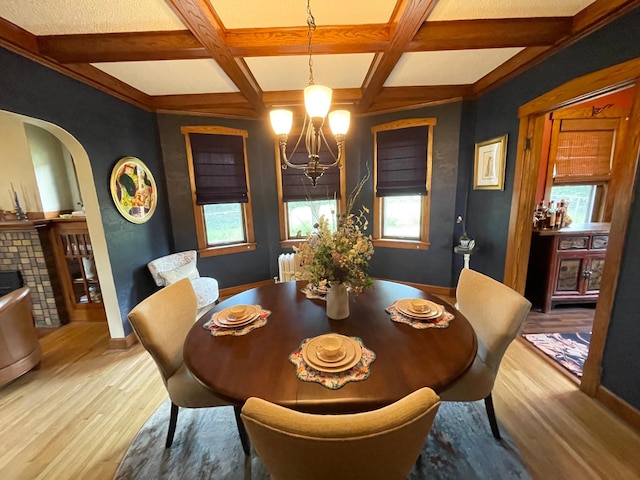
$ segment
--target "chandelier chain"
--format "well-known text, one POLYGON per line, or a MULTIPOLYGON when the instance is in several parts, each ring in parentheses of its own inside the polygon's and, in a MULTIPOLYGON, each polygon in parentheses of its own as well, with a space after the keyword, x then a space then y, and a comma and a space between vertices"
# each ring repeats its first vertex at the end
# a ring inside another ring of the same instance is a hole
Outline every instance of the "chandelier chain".
POLYGON ((316 29, 315 19, 312 13, 310 5, 310 0, 307 0, 307 12, 308 16, 307 20, 308 30, 308 52, 309 58, 308 62, 309 68, 309 85, 313 85, 314 83, 313 69, 312 50, 312 39, 313 33, 316 29))

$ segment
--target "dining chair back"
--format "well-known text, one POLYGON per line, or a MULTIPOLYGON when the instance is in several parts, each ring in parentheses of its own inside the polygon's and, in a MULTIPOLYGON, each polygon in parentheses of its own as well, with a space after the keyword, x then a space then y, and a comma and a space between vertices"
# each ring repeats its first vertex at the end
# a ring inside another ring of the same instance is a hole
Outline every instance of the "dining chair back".
POLYGON ((275 480, 304 480, 405 479, 421 452, 440 404, 438 396, 430 389, 425 387, 388 406, 370 412, 336 415, 325 415, 302 413, 253 397, 248 399, 243 408, 241 416, 255 451, 275 480))
POLYGON ((456 291, 457 308, 468 320, 475 330, 478 342, 477 354, 472 365, 454 385, 440 394, 443 401, 473 401, 484 400, 493 434, 496 438, 500 438, 491 394, 502 358, 508 347, 518 333, 531 307, 531 303, 517 292, 492 278, 470 269, 462 269, 456 291))
MULTIPOLYGON (((196 296, 189 280, 182 279, 165 287, 144 300, 131 310, 128 316, 130 322, 139 340, 155 361, 172 402, 169 429, 165 446, 169 448, 173 442, 179 407, 200 408, 229 405, 195 379, 183 361, 183 344, 188 332, 193 326, 197 308, 196 296)), ((236 416, 239 428, 243 427, 238 419, 239 407, 236 416)), ((248 454, 248 448, 243 438, 243 447, 248 454)), ((241 439, 244 433, 241 429, 241 439)))

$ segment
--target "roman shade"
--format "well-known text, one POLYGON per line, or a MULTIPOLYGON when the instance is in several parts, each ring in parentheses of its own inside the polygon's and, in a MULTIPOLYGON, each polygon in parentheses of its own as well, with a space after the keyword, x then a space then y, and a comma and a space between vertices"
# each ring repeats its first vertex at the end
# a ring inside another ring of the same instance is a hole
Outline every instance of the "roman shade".
POLYGON ((574 183, 591 179, 598 180, 608 180, 611 175, 613 150, 615 139, 615 133, 619 123, 619 119, 588 119, 570 119, 554 120, 554 130, 552 140, 552 160, 554 167, 554 183, 574 183))
POLYGON ((404 195, 426 195, 427 161, 429 126, 416 126, 412 127, 378 131, 376 137, 377 160, 376 165, 376 197, 404 195))
POLYGON ((209 134, 189 133, 194 172, 194 178, 196 194, 196 203, 200 205, 229 203, 248 203, 248 191, 245 172, 244 137, 239 135, 209 134))
MULTIPOLYGON (((282 190, 284 202, 296 201, 329 199, 340 198, 340 168, 331 168, 325 171, 323 175, 318 179, 316 187, 312 187, 308 179, 304 174, 302 170, 290 168, 282 170, 282 190)), ((305 147, 305 138, 300 139, 298 144, 299 135, 290 135, 287 144, 293 147, 297 144, 297 148, 291 153, 287 155, 290 162, 297 165, 306 165, 309 161, 308 154, 305 147)), ((334 158, 324 143, 320 151, 320 163, 327 164, 334 162, 334 158)))

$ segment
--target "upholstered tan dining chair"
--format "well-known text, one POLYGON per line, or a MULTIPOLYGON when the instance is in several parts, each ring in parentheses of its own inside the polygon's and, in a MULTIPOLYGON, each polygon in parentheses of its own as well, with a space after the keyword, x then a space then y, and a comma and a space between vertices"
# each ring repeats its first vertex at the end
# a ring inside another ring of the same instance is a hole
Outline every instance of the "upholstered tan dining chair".
POLYGON ((209 277, 201 277, 197 268, 197 252, 194 250, 167 255, 156 259, 148 263, 147 266, 157 286, 164 287, 184 278, 188 278, 191 282, 197 298, 197 311, 195 319, 198 319, 213 308, 218 303, 219 293, 219 287, 216 279, 209 277))
POLYGON ((425 387, 390 405, 370 412, 339 415, 320 415, 297 412, 258 398, 249 398, 243 407, 241 416, 255 451, 275 480, 310 480, 405 479, 420 454, 440 404, 438 397, 431 389, 425 387))
POLYGON ((500 439, 500 434, 495 415, 492 398, 492 390, 503 355, 518 332, 531 307, 531 303, 521 295, 505 285, 489 277, 475 271, 465 268, 461 272, 456 291, 457 307, 473 326, 478 340, 478 350, 472 366, 453 386, 440 394, 442 401, 456 401, 460 402, 484 400, 492 432, 495 438, 500 439))
MULTIPOLYGON (((160 372, 171 401, 171 409, 169 427, 165 448, 169 448, 172 444, 177 422, 179 407, 192 408, 202 408, 229 405, 195 379, 186 366, 183 360, 183 344, 189 330, 193 327, 197 305, 194 291, 188 279, 182 279, 165 287, 139 303, 128 315, 129 321, 141 343, 154 359, 160 372)), ((246 441, 242 423, 239 419, 240 407, 236 408, 236 419, 245 453, 249 454, 249 447, 246 441)))

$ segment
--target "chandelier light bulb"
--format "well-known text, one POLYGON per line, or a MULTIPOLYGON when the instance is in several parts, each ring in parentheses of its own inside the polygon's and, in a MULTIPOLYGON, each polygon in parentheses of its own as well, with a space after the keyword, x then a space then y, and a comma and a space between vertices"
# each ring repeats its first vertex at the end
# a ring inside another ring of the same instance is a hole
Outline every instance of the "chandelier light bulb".
POLYGON ((312 118, 322 118, 326 117, 331 104, 332 94, 331 88, 315 84, 313 85, 308 85, 304 90, 304 96, 305 106, 308 116, 312 118))
POLYGON ((276 135, 288 135, 291 130, 292 126, 293 119, 293 115, 292 111, 288 110, 281 109, 277 109, 270 112, 270 118, 272 127, 276 135))
POLYGON ((334 136, 341 135, 346 135, 350 124, 350 112, 346 110, 337 110, 329 113, 329 124, 334 136))

